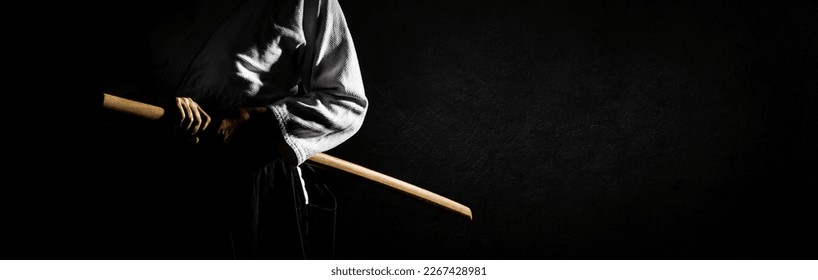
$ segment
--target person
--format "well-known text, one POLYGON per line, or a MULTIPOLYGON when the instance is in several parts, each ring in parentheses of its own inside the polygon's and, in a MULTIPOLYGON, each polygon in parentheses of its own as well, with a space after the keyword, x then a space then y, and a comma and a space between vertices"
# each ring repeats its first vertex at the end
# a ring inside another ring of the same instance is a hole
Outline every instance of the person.
POLYGON ((150 4, 140 3, 121 6, 102 22, 101 35, 112 48, 101 50, 93 92, 111 94, 163 106, 167 112, 160 122, 152 122, 101 110, 91 114, 88 132, 95 158, 98 182, 118 182, 111 199, 87 210, 98 217, 88 224, 111 233, 102 239, 96 239, 98 254, 93 257, 168 259, 241 259, 310 258, 304 208, 308 199, 298 166, 314 154, 328 150, 349 139, 362 125, 368 106, 354 45, 343 13, 337 0, 182 0, 150 4), (176 71, 184 72, 175 88, 168 90, 167 80, 176 71), (188 43, 195 36, 207 37, 199 49, 188 43), (182 56, 193 56, 188 65, 178 65, 182 56), (225 16, 217 21, 213 15, 224 12, 225 16), (213 31, 201 31, 202 26, 210 26, 213 31))

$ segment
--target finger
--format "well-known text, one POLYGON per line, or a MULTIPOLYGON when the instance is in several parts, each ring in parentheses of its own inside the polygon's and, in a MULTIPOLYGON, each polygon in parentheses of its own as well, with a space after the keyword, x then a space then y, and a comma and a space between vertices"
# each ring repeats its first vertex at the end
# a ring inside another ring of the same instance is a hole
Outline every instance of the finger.
POLYGON ((208 127, 211 122, 211 117, 200 107, 199 109, 202 115, 204 116, 205 120, 204 124, 201 130, 204 131, 208 127))
POLYGON ((227 131, 224 135, 224 143, 226 144, 230 142, 228 141, 230 141, 232 137, 233 131, 231 130, 232 131, 227 131))
POLYGON ((187 125, 186 129, 189 130, 190 130, 194 120, 193 119, 193 112, 191 108, 191 102, 190 98, 184 98, 185 106, 185 108, 187 112, 188 117, 187 121, 187 125))
POLYGON ((247 121, 250 117, 250 113, 249 111, 245 109, 241 109, 240 112, 240 120, 245 121, 247 121))
POLYGON ((179 126, 181 127, 183 122, 184 122, 186 116, 185 111, 182 104, 183 101, 179 98, 176 99, 176 104, 178 108, 181 115, 180 123, 179 126))
POLYGON ((194 144, 198 144, 200 139, 199 138, 197 135, 195 138, 194 136, 194 144))
MULTIPOLYGON (((193 110, 194 115, 193 122, 196 124, 193 126, 193 130, 191 133, 192 135, 197 133, 198 132, 200 127, 201 127, 202 121, 202 117, 200 113, 200 109, 198 107, 194 107, 193 110)), ((194 106, 196 106, 195 103, 194 106)))

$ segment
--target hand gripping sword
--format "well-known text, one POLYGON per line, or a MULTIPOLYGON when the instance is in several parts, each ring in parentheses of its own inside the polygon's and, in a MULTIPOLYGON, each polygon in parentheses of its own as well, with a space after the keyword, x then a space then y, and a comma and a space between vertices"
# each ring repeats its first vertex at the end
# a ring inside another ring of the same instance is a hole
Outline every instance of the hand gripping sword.
MULTIPOLYGON (((347 173, 372 181, 391 189, 396 190, 405 194, 461 215, 471 220, 472 214, 470 208, 452 200, 432 192, 392 177, 369 169, 364 167, 329 155, 323 153, 319 153, 308 159, 307 162, 321 167, 338 170, 347 173)), ((164 109, 160 107, 112 95, 108 94, 104 94, 103 103, 103 107, 107 109, 132 115, 151 120, 158 120, 165 114, 164 109)))

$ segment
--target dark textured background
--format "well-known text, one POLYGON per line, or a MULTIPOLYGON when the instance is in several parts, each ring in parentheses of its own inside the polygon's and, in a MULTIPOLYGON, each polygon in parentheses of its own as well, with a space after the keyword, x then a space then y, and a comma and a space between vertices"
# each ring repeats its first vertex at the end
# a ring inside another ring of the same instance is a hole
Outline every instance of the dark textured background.
MULTIPOLYGON (((732 4, 709 1, 443 1, 411 0, 373 1, 341 0, 355 41, 371 106, 362 130, 348 142, 329 153, 416 184, 471 206, 475 216, 473 222, 374 185, 340 180, 332 186, 339 201, 336 257, 362 259, 746 259, 816 259, 818 244, 815 237, 817 136, 816 112, 818 37, 816 5, 773 1, 748 1, 732 4)), ((37 120, 23 130, 7 129, 7 153, 12 173, 3 188, 3 224, 2 258, 106 258, 83 252, 76 235, 111 236, 108 232, 83 233, 70 209, 83 208, 94 214, 100 201, 114 205, 119 197, 86 193, 87 155, 72 139, 80 139, 73 120, 51 110, 52 106, 75 111, 77 86, 71 83, 83 75, 89 48, 82 41, 105 45, 104 36, 83 32, 83 25, 103 24, 93 5, 72 3, 46 10, 37 7, 36 20, 50 19, 36 32, 13 28, 24 35, 8 45, 24 48, 5 57, 25 60, 15 72, 31 80, 9 79, 9 85, 25 85, 20 114, 6 120, 13 124, 28 118, 37 120), (54 93, 45 98, 38 91, 54 93)))
POLYGON ((705 1, 480 1, 341 1, 356 43, 371 107, 361 132, 331 153, 424 187, 470 206, 476 215, 472 222, 372 185, 339 184, 334 188, 341 204, 339 212, 337 258, 487 258, 491 259, 544 258, 756 258, 767 259, 816 258, 818 230, 811 229, 816 212, 816 95, 818 87, 815 65, 818 48, 815 6, 776 1, 730 4, 705 1))

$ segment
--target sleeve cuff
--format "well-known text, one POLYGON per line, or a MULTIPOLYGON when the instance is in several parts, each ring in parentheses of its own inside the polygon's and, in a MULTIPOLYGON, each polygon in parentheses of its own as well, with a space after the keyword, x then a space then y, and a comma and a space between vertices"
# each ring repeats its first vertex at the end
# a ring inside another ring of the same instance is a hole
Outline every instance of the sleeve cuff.
POLYGON ((296 166, 301 164, 308 159, 310 155, 300 147, 292 137, 287 133, 286 124, 289 119, 289 115, 284 108, 274 105, 268 107, 271 111, 275 119, 276 124, 279 129, 281 137, 279 141, 275 143, 277 149, 282 156, 286 163, 296 166))

